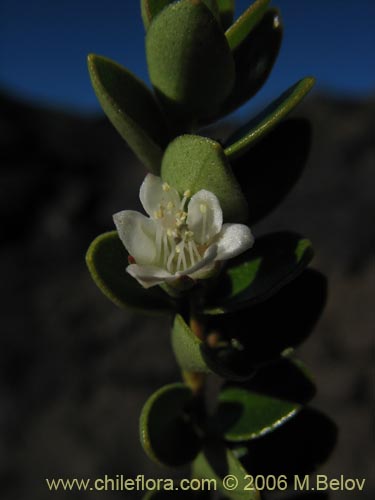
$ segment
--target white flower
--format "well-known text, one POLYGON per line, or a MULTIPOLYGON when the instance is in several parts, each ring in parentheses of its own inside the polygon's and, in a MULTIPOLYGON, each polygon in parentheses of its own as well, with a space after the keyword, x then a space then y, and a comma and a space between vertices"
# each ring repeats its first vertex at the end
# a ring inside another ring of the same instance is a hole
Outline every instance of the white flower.
POLYGON ((127 268, 127 272, 146 288, 165 282, 171 282, 183 276, 188 276, 194 280, 206 277, 214 268, 216 263, 236 256, 251 247, 253 243, 253 237, 249 228, 241 224, 223 224, 223 216, 218 198, 212 192, 201 190, 192 196, 188 190, 184 193, 182 199, 175 189, 162 181, 160 177, 148 173, 140 189, 140 199, 149 218, 138 212, 127 210, 116 213, 113 217, 119 236, 130 256, 131 263, 127 268))

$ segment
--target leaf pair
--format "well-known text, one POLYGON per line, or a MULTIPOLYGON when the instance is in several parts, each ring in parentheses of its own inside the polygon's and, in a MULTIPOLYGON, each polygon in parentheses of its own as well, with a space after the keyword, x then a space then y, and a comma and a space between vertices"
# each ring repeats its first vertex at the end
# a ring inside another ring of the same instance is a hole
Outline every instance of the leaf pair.
POLYGON ((172 384, 161 388, 149 398, 142 411, 140 422, 141 442, 146 452, 153 460, 166 465, 177 466, 191 462, 208 443, 236 443, 251 440, 272 432, 283 423, 294 416, 301 409, 301 404, 306 402, 314 395, 315 388, 302 363, 284 359, 264 370, 260 370, 254 378, 245 385, 233 384, 225 384, 219 393, 217 409, 213 416, 203 417, 198 422, 194 416, 194 404, 197 404, 190 389, 182 383, 172 384), (286 383, 290 386, 285 388, 286 383))

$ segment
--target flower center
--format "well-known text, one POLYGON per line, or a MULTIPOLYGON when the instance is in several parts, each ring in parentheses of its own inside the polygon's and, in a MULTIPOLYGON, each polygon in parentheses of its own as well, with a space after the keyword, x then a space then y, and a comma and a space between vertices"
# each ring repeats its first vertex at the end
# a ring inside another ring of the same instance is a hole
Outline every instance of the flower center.
MULTIPOLYGON (((161 200, 157 209, 154 213, 154 219, 158 222, 156 234, 157 260, 162 266, 172 273, 183 272, 187 269, 193 266, 202 259, 206 246, 197 244, 195 240, 194 233, 188 226, 187 221, 188 214, 186 208, 188 201, 191 196, 190 190, 183 192, 183 197, 177 206, 171 201, 161 200)), ((203 219, 202 230, 205 234, 207 222, 207 206, 201 203, 200 209, 203 219)), ((167 183, 163 183, 163 191, 167 194, 171 188, 167 183)))

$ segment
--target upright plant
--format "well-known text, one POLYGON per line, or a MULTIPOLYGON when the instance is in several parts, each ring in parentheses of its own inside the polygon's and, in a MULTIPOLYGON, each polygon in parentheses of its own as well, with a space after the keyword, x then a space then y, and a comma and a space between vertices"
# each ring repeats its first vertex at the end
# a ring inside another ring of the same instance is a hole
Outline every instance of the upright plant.
MULTIPOLYGON (((327 456, 333 440, 334 428, 324 416, 305 407, 315 393, 314 384, 304 365, 295 357, 294 349, 312 330, 324 306, 327 285, 322 274, 307 267, 314 254, 309 240, 288 230, 253 238, 252 227, 274 209, 295 184, 305 164, 310 144, 310 127, 304 119, 284 119, 313 87, 314 79, 308 76, 293 85, 263 111, 222 143, 198 132, 207 124, 212 124, 249 100, 264 85, 277 56, 283 35, 279 11, 269 6, 269 0, 257 0, 233 23, 234 0, 141 0, 141 11, 146 33, 146 55, 153 92, 128 70, 103 56, 89 55, 88 62, 93 87, 106 115, 149 172, 140 188, 140 199, 148 216, 127 209, 114 215, 115 230, 95 238, 87 253, 87 263, 93 279, 107 297, 121 307, 130 307, 146 313, 169 314, 172 318, 171 342, 184 380, 162 387, 147 400, 140 418, 140 440, 149 457, 162 465, 177 466, 192 463, 192 477, 216 478, 223 494, 232 499, 260 499, 260 491, 247 489, 246 474, 283 474, 309 471, 327 456), (212 410, 208 409, 206 383, 213 374, 223 380, 212 410), (229 492, 219 479, 231 473, 238 479, 238 486, 229 492), (317 447, 309 433, 325 432, 324 446, 317 447), (302 466, 301 455, 312 459, 302 466)), ((278 482, 279 490, 290 485, 278 482)))

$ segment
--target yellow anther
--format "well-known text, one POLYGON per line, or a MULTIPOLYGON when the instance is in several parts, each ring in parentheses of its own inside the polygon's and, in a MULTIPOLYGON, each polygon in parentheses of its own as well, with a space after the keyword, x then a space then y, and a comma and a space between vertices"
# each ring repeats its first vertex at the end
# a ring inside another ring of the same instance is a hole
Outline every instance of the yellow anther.
POLYGON ((191 195, 191 190, 186 190, 183 194, 184 197, 189 198, 191 195))
POLYGON ((172 210, 174 206, 173 202, 171 201, 170 200, 167 204, 167 208, 168 210, 172 210))
POLYGON ((168 237, 173 237, 174 235, 174 231, 171 229, 167 229, 167 233, 168 237))
POLYGON ((166 192, 170 191, 170 186, 169 184, 165 182, 165 183, 162 184, 162 188, 164 192, 166 192))
POLYGON ((160 209, 156 211, 154 211, 154 215, 155 219, 159 219, 163 218, 163 211, 164 210, 160 209))
POLYGON ((200 211, 203 215, 204 214, 207 212, 207 206, 204 204, 200 204, 200 211))

